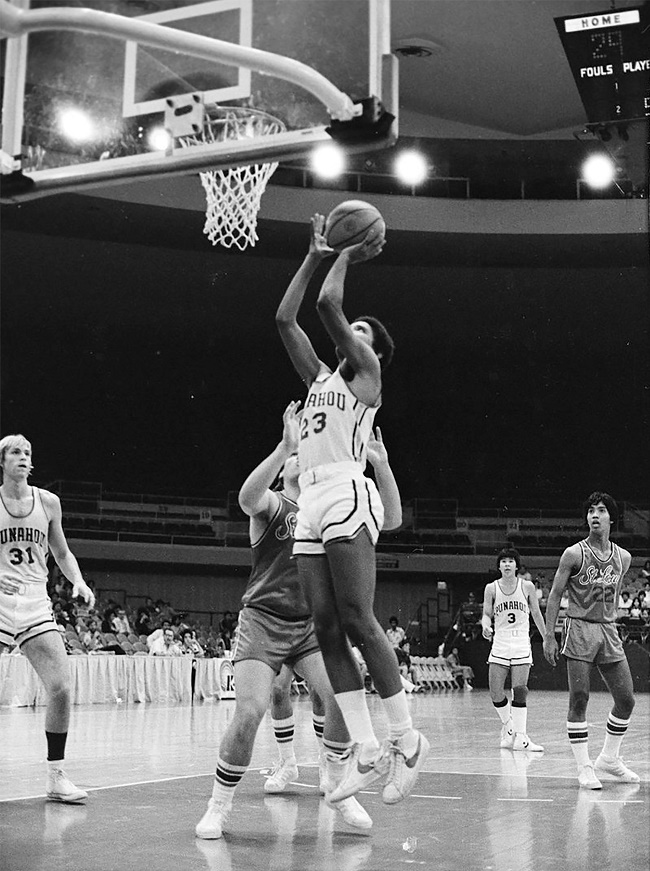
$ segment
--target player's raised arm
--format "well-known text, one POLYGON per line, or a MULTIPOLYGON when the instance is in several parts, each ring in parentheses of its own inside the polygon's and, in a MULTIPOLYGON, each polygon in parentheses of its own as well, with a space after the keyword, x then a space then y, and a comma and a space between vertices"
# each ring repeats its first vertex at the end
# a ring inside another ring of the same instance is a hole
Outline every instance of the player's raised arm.
POLYGON ((318 313, 328 333, 341 354, 347 361, 357 376, 369 374, 378 376, 379 368, 376 356, 368 345, 356 335, 343 311, 344 285, 349 265, 375 258, 381 251, 385 242, 384 234, 379 228, 369 232, 364 242, 344 249, 339 255, 323 283, 317 302, 318 313))
POLYGON ((250 517, 261 517, 269 520, 278 508, 278 497, 270 488, 280 472, 289 456, 297 451, 299 434, 298 413, 300 402, 290 402, 283 413, 283 430, 282 439, 276 447, 248 476, 240 489, 238 499, 241 509, 250 517))
POLYGON ((299 375, 308 386, 315 380, 323 365, 317 355, 309 338, 297 321, 298 314, 311 278, 322 259, 334 253, 326 244, 323 234, 325 218, 317 213, 311 220, 311 237, 309 251, 286 291, 276 313, 276 325, 289 356, 299 375))

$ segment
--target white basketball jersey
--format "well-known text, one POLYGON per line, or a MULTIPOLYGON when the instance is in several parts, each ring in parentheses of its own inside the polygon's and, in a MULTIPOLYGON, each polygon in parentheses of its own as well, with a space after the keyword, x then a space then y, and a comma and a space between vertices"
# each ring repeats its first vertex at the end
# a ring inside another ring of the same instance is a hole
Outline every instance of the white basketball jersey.
POLYGON ((40 491, 37 487, 32 487, 32 510, 25 516, 16 516, 10 513, 0 497, 0 580, 46 584, 48 576, 47 569, 49 520, 44 507, 40 491))
POLYGON ((345 462, 355 462, 360 464, 362 471, 365 467, 367 446, 377 408, 366 405, 354 396, 338 369, 332 373, 322 372, 310 387, 302 414, 300 426, 299 463, 301 473, 325 464, 345 462))
POLYGON ((506 636, 511 635, 528 638, 529 628, 529 607, 527 598, 522 589, 522 579, 518 577, 515 591, 511 594, 505 594, 502 590, 499 580, 495 580, 494 617, 495 640, 501 634, 506 636))

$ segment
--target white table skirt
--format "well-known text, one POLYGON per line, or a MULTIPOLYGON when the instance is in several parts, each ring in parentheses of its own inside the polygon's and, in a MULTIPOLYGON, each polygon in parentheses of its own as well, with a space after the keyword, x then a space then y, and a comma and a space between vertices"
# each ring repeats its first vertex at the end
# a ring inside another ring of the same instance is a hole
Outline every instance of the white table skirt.
MULTIPOLYGON (((185 657, 88 655, 68 657, 72 681, 72 704, 81 704, 154 701, 159 702, 190 702, 192 697, 192 657, 185 657)), ((42 684, 26 657, 19 655, 1 655, 0 660, 0 706, 29 706, 46 704, 46 697, 42 684)), ((196 660, 196 672, 194 697, 198 699, 221 698, 223 659, 196 660)))

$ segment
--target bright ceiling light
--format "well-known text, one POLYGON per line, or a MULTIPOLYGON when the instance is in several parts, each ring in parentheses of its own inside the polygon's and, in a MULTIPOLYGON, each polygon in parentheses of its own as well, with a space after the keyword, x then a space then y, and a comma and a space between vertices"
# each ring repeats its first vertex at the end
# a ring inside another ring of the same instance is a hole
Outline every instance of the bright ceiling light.
POLYGON ((150 129, 147 134, 147 143, 150 149, 157 151, 166 151, 171 143, 171 138, 169 132, 164 127, 158 126, 150 129))
POLYGON ((417 185, 421 183, 426 179, 428 172, 427 162, 421 153, 417 151, 409 150, 411 151, 404 151, 395 159, 395 172, 398 178, 404 183, 410 185, 417 185))
POLYGON ((311 156, 311 165, 314 172, 321 177, 327 179, 335 178, 341 175, 345 168, 345 159, 343 151, 337 146, 333 144, 325 144, 314 150, 311 156))
POLYGON ((96 133, 95 127, 90 117, 84 112, 77 108, 65 108, 60 111, 58 121, 59 127, 64 136, 71 141, 78 143, 87 142, 93 139, 96 133))
POLYGON ((614 162, 610 157, 600 154, 590 156, 585 162, 582 167, 582 178, 590 187, 599 189, 608 187, 614 180, 616 171, 614 162))

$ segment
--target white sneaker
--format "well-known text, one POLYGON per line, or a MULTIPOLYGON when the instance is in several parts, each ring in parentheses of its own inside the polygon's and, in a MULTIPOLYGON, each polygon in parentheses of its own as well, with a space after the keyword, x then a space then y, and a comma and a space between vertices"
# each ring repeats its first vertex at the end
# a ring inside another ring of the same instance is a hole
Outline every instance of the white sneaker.
POLYGON ((352 796, 339 802, 330 805, 326 798, 326 803, 339 812, 344 822, 348 825, 358 829, 367 830, 372 829, 373 821, 367 812, 354 796, 352 796))
POLYGON ((510 750, 513 749, 513 744, 515 736, 512 726, 512 721, 508 719, 508 722, 503 725, 501 730, 500 745, 500 749, 506 749, 510 750))
POLYGON ((595 775, 593 764, 591 762, 582 766, 578 770, 578 778, 580 787, 586 789, 591 789, 593 790, 602 789, 602 784, 595 775))
POLYGON ((264 792, 273 794, 282 792, 290 781, 295 780, 298 776, 298 768, 295 759, 290 760, 286 759, 277 763, 273 769, 271 774, 264 783, 264 792))
POLYGON ((640 777, 626 766, 620 757, 612 757, 606 756, 601 753, 596 760, 595 767, 600 774, 606 774, 620 782, 631 783, 640 783, 640 777))
POLYGON ((405 798, 411 791, 417 779, 420 770, 428 754, 430 746, 428 741, 421 733, 417 732, 417 746, 415 752, 411 757, 407 758, 402 748, 402 738, 392 742, 390 749, 390 767, 386 783, 382 792, 382 801, 387 804, 395 804, 405 798))
POLYGON ((360 758, 361 744, 356 744, 342 757, 342 761, 348 760, 348 765, 344 776, 327 797, 328 802, 336 803, 349 797, 364 789, 389 772, 390 763, 390 745, 388 741, 383 741, 374 757, 369 763, 361 763, 360 758))
POLYGON ((57 801, 67 803, 78 803, 83 801, 88 798, 88 793, 76 787, 69 779, 62 769, 50 769, 48 773, 46 788, 46 795, 49 800, 57 801))
POLYGON ((513 751, 544 752, 544 746, 536 744, 530 740, 528 736, 522 733, 516 733, 514 739, 512 747, 513 751))
POLYGON ((204 815, 195 828, 196 837, 206 840, 214 840, 222 838, 223 827, 227 814, 224 803, 211 798, 208 803, 208 807, 204 815))

